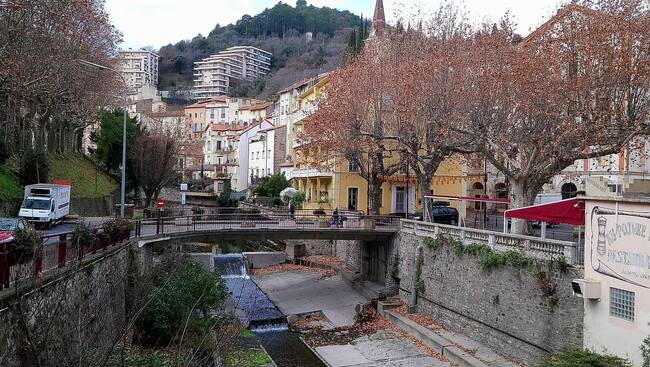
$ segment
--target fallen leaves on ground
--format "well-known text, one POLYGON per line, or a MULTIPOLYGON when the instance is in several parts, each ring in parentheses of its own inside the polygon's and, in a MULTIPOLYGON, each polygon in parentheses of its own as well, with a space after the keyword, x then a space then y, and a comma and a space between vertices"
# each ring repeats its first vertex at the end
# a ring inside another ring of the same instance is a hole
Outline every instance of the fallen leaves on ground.
POLYGON ((408 307, 406 304, 402 304, 402 305, 396 308, 390 309, 407 317, 411 320, 433 331, 444 330, 444 327, 432 318, 423 314, 419 313, 408 313, 408 307))
POLYGON ((308 261, 314 263, 335 267, 340 269, 344 269, 345 265, 338 257, 334 256, 309 256, 300 258, 300 260, 308 261))
POLYGON ((291 324, 291 329, 300 332, 310 332, 313 330, 319 330, 324 327, 323 322, 327 319, 320 313, 313 313, 308 315, 303 319, 301 319, 291 324))
POLYGON ((330 330, 314 329, 308 330, 305 340, 311 347, 315 347, 331 345, 341 345, 350 344, 359 337, 373 334, 382 331, 388 331, 393 333, 402 338, 407 339, 411 342, 421 351, 425 354, 440 361, 447 361, 446 357, 438 353, 407 333, 392 322, 378 314, 376 310, 371 305, 367 304, 362 307, 361 317, 355 318, 363 321, 355 322, 355 325, 339 327, 330 330))
POLYGON ((321 274, 320 279, 330 277, 336 274, 334 271, 300 265, 290 264, 284 263, 286 264, 281 264, 269 266, 264 268, 252 269, 252 275, 259 276, 269 274, 285 272, 317 272, 321 274))
MULTIPOLYGON (((446 330, 441 324, 432 318, 426 315, 419 313, 408 313, 408 305, 402 303, 399 307, 393 308, 391 310, 409 318, 409 319, 426 328, 433 331, 446 330)), ((476 355, 477 349, 473 349, 467 348, 461 345, 454 343, 457 347, 461 349, 465 352, 475 357, 476 355)), ((514 364, 521 366, 527 366, 525 365, 515 359, 501 354, 494 351, 508 361, 514 364)))

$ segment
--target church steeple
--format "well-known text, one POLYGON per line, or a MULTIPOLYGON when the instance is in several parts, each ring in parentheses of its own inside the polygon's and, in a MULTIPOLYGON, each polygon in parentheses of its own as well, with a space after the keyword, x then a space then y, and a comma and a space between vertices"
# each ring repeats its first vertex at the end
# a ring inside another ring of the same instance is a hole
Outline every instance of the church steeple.
POLYGON ((382 0, 376 0, 375 8, 374 12, 373 21, 373 32, 376 37, 382 35, 386 24, 385 20, 385 16, 383 2, 382 0))

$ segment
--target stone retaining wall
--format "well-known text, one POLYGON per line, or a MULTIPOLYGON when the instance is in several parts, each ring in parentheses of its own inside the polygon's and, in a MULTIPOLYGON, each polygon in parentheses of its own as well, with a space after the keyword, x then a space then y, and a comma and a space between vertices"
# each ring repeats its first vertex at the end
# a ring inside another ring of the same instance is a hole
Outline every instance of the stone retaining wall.
POLYGON ((130 258, 129 253, 130 245, 125 245, 74 267, 47 274, 40 285, 26 287, 17 300, 13 288, 0 294, 0 365, 8 367, 38 365, 45 366, 68 365, 94 365, 105 357, 124 330, 126 320, 128 277, 130 258))
POLYGON ((350 270, 354 272, 361 272, 362 254, 362 241, 354 240, 335 240, 334 243, 334 248, 335 256, 339 258, 346 266, 350 270))
POLYGON ((583 269, 571 267, 564 273, 558 270, 549 271, 546 264, 533 265, 520 269, 507 265, 488 271, 481 270, 474 254, 457 255, 449 244, 433 249, 428 249, 422 237, 401 231, 394 239, 394 246, 398 247, 399 259, 400 297, 408 303, 413 287, 413 276, 416 266, 416 250, 418 246, 423 246, 423 261, 421 275, 424 285, 424 294, 418 298, 418 311, 435 318, 450 330, 463 333, 478 341, 521 360, 536 363, 550 351, 556 351, 566 347, 582 347, 583 300, 572 296, 571 279, 583 277, 583 269), (550 273, 550 282, 540 281, 540 271, 550 273), (543 291, 549 287, 557 287, 551 298, 543 291))
POLYGON ((287 244, 305 244, 306 256, 321 256, 319 255, 327 256, 331 256, 333 253, 333 242, 335 241, 329 240, 285 240, 284 242, 287 244))

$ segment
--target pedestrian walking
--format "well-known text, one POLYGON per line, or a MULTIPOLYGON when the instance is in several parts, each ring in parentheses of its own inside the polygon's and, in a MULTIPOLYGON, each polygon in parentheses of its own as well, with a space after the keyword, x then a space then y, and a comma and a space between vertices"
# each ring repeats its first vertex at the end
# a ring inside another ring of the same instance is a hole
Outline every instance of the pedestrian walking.
POLYGON ((333 216, 333 220, 332 224, 336 226, 337 229, 339 226, 339 215, 338 208, 335 208, 332 215, 333 216))
POLYGON ((290 218, 294 220, 295 220, 295 208, 291 202, 289 205, 289 210, 290 218))

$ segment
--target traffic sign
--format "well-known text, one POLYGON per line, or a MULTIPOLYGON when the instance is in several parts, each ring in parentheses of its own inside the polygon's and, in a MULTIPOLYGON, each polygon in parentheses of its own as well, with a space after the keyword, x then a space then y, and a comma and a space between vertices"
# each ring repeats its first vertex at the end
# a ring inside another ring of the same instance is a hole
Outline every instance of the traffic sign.
POLYGON ((162 199, 158 199, 157 204, 156 202, 156 207, 159 208, 163 208, 165 204, 164 200, 162 199))

